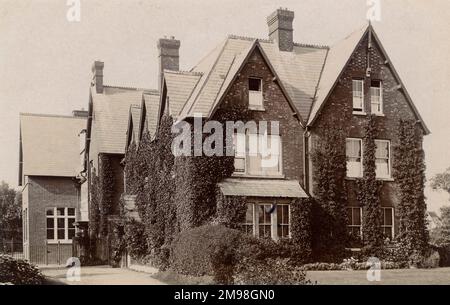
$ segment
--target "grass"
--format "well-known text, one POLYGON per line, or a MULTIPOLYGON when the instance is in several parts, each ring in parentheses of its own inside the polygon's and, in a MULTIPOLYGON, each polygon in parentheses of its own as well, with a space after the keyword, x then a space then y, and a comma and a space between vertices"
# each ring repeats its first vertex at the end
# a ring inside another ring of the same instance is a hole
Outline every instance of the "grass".
POLYGON ((313 282, 317 282, 317 284, 330 285, 446 285, 450 284, 450 268, 436 268, 432 269, 405 269, 385 270, 381 270, 381 281, 377 282, 371 282, 366 279, 367 271, 362 270, 360 271, 308 271, 306 277, 313 282))
POLYGON ((204 276, 198 277, 179 274, 175 272, 171 271, 160 271, 152 276, 152 277, 162 282, 166 283, 170 285, 210 285, 214 284, 213 278, 210 276, 204 276))

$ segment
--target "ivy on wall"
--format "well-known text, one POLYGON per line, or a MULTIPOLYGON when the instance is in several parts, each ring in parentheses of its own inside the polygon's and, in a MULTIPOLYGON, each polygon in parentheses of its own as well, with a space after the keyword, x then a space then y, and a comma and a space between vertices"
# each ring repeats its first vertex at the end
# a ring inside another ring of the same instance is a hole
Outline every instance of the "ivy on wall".
POLYGON ((417 253, 423 255, 428 248, 428 243, 429 237, 426 225, 426 207, 424 193, 425 175, 424 152, 422 146, 423 133, 414 120, 400 120, 398 130, 398 143, 394 148, 394 154, 393 175, 398 185, 399 191, 398 215, 400 219, 399 234, 399 238, 410 254, 417 253))
POLYGON ((380 204, 380 199, 379 195, 382 184, 382 182, 376 180, 376 148, 375 139, 377 135, 376 123, 374 115, 368 115, 366 127, 364 127, 363 150, 363 178, 357 180, 357 199, 363 210, 362 220, 363 242, 365 254, 374 255, 378 255, 382 249, 383 243, 383 237, 381 229, 382 219, 380 204))
POLYGON ((347 241, 346 222, 346 214, 347 196, 345 180, 346 172, 345 136, 346 132, 340 128, 339 122, 333 121, 322 126, 327 131, 320 135, 312 152, 312 157, 314 172, 314 190, 313 215, 313 231, 314 233, 312 243, 314 256, 323 260, 335 260, 344 254, 345 246, 347 241))
POLYGON ((111 161, 108 155, 104 154, 99 154, 99 169, 98 182, 99 188, 97 189, 99 192, 99 232, 101 236, 108 236, 108 215, 110 215, 113 203, 113 197, 115 185, 114 176, 112 168, 111 161))

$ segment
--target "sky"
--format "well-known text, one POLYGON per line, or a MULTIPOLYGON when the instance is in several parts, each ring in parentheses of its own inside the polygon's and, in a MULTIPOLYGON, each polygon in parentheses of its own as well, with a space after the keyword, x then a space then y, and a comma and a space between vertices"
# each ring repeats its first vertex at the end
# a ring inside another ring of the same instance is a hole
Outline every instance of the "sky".
MULTIPOLYGON (((69 0, 0 0, 0 179, 17 188, 19 137, 19 112, 69 115, 73 109, 87 108, 92 63, 97 59, 105 62, 105 84, 151 88, 157 88, 158 65, 156 44, 159 37, 174 36, 181 41, 180 56, 180 68, 187 71, 229 34, 263 38, 268 36, 266 17, 279 6, 295 11, 294 28, 294 41, 306 43, 332 45, 366 23, 367 12, 370 8, 367 3, 375 0, 244 0, 80 0, 80 22, 70 22, 67 18, 69 0)), ((450 0, 380 0, 380 21, 373 21, 373 26, 431 133, 424 141, 428 179, 450 167, 450 158, 445 157, 450 150, 450 0)), ((448 193, 432 191, 427 185, 426 192, 428 208, 436 212, 442 204, 450 204, 448 193)))

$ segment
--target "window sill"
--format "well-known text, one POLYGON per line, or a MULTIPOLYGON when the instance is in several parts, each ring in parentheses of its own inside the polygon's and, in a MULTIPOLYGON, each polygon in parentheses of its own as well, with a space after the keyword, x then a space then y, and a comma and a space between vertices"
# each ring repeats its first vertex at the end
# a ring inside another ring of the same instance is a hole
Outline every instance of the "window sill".
POLYGON ((386 115, 383 113, 373 113, 374 115, 379 117, 383 117, 386 115))
MULTIPOLYGON (((376 177, 376 180, 379 181, 394 182, 395 180, 393 178, 389 177, 384 178, 378 177, 376 177)), ((345 180, 349 180, 352 181, 356 180, 361 179, 364 177, 362 176, 360 177, 345 177, 345 180)))
POLYGON ((263 107, 253 106, 249 106, 249 110, 256 111, 265 111, 265 108, 263 107))
POLYGON ((53 241, 47 240, 47 244, 49 244, 54 245, 59 243, 60 244, 72 244, 72 240, 67 240, 53 241))
POLYGON ((270 176, 264 175, 251 175, 243 173, 234 173, 233 172, 232 177, 245 178, 249 178, 272 179, 285 179, 285 175, 274 175, 270 176))
POLYGON ((365 116, 368 114, 366 112, 362 111, 363 112, 359 111, 353 111, 353 115, 358 115, 365 116))

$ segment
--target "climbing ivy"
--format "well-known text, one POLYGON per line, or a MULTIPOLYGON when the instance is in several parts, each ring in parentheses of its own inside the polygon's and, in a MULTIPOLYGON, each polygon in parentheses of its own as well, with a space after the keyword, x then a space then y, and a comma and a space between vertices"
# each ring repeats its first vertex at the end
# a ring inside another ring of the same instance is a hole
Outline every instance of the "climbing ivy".
POLYGON ((382 219, 379 194, 382 182, 376 180, 376 148, 375 139, 377 135, 375 117, 374 115, 368 115, 367 123, 364 129, 363 148, 363 178, 357 180, 357 200, 363 208, 363 216, 362 223, 364 252, 370 255, 378 255, 380 252, 383 245, 383 237, 381 229, 381 223, 382 219))
POLYGON ((400 195, 397 212, 400 219, 399 232, 399 239, 406 248, 410 254, 416 253, 422 256, 428 248, 428 243, 429 237, 426 225, 426 207, 424 193, 425 175, 424 152, 422 146, 423 133, 414 120, 402 120, 399 121, 398 132, 399 143, 394 147, 394 158, 393 175, 398 186, 400 195))
POLYGON ((346 215, 347 195, 345 179, 346 173, 345 134, 347 133, 340 126, 344 125, 336 121, 324 124, 323 129, 327 131, 320 135, 312 152, 312 157, 314 172, 314 199, 313 206, 313 249, 315 258, 324 259, 338 260, 340 256, 344 255, 345 246, 347 241, 346 222, 346 215))

